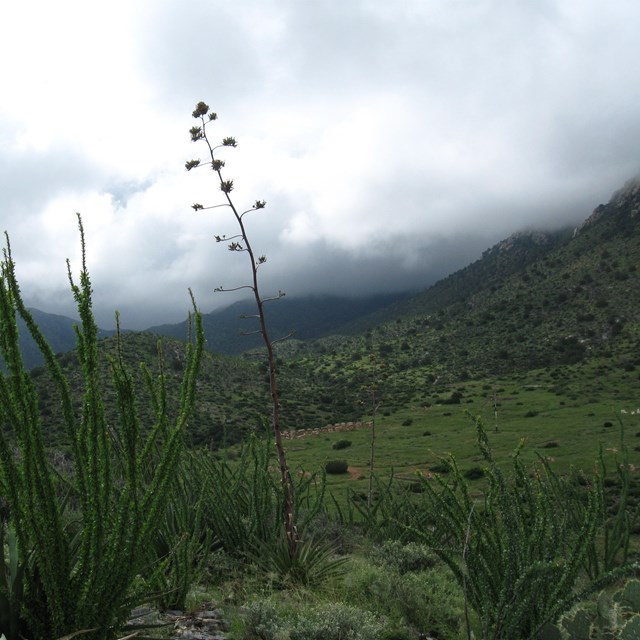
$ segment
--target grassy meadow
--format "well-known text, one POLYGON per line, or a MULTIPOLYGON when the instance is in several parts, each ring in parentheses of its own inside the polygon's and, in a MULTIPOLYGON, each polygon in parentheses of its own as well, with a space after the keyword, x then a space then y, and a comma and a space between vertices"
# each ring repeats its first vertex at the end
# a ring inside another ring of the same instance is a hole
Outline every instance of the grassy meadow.
MULTIPOLYGON (((520 375, 460 383, 444 388, 439 396, 446 399, 458 393, 459 404, 437 404, 437 398, 399 410, 387 416, 383 401, 375 417, 375 473, 382 477, 393 473, 400 480, 412 481, 417 473, 430 474, 443 457, 453 455, 463 472, 482 465, 474 423, 469 414, 481 417, 497 459, 506 460, 523 440, 522 458, 533 461, 537 455, 543 456, 562 474, 571 468, 592 470, 601 446, 611 460, 620 449, 622 424, 630 463, 640 469, 640 416, 637 390, 640 383, 637 371, 609 370, 600 378, 597 374, 606 364, 595 361, 585 365, 531 371, 520 375)), ((328 477, 328 486, 333 489, 347 485, 357 492, 365 492, 368 486, 371 434, 370 428, 344 432, 322 433, 289 441, 287 448, 292 467, 308 471, 316 470, 329 460, 347 460, 350 473, 328 477), (341 440, 351 441, 350 447, 336 450, 332 445, 341 440)))

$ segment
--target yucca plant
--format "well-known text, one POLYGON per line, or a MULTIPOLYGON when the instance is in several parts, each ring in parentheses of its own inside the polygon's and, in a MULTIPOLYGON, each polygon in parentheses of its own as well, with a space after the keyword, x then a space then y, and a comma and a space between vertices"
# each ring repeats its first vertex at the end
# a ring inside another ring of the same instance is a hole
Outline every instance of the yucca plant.
MULTIPOLYGON (((270 439, 252 434, 244 444, 235 460, 222 459, 206 451, 190 453, 189 474, 192 482, 203 488, 203 525, 209 533, 212 546, 223 549, 229 555, 254 561, 257 555, 272 545, 281 551, 283 526, 281 521, 282 487, 273 471, 274 455, 270 439)), ((299 474, 295 484, 294 515, 301 531, 305 531, 309 524, 322 508, 324 496, 325 480, 323 475, 299 474)))
POLYGON ((164 375, 150 382, 149 392, 154 400, 155 422, 144 429, 140 423, 133 379, 123 362, 120 338, 118 355, 110 361, 111 379, 116 392, 119 421, 108 426, 102 396, 104 384, 99 367, 98 331, 92 313, 91 284, 86 264, 84 229, 78 215, 82 254, 80 277, 77 284, 67 263, 71 289, 76 302, 81 324, 76 327, 77 355, 81 365, 84 394, 81 412, 76 412, 69 384, 53 352, 23 302, 7 235, 0 281, 0 349, 7 373, 0 376, 0 481, 24 570, 24 602, 19 614, 31 640, 48 640, 81 631, 91 640, 110 640, 128 615, 133 599, 131 587, 146 558, 146 550, 152 541, 167 503, 195 396, 195 383, 204 343, 200 314, 194 309, 195 338, 186 345, 186 362, 177 417, 170 423, 167 410, 164 375), (17 316, 22 318, 44 357, 46 367, 59 396, 66 441, 73 462, 68 488, 77 507, 73 526, 67 526, 64 500, 57 491, 58 477, 48 463, 36 390, 24 366, 18 346, 17 316))
POLYGON ((282 534, 277 540, 268 543, 260 542, 255 547, 255 551, 249 556, 263 573, 275 576, 278 584, 282 586, 288 586, 292 585, 310 587, 317 587, 330 580, 343 575, 346 570, 347 557, 337 555, 334 546, 318 537, 309 536, 299 541, 296 555, 291 557, 288 551, 287 538, 282 534))

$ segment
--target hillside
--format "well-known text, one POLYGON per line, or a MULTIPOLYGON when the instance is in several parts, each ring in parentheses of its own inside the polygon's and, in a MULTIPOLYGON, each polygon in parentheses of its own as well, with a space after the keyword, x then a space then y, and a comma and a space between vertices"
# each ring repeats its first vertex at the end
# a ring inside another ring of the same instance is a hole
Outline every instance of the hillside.
MULTIPOLYGON (((307 380, 318 380, 335 385, 341 393, 355 399, 374 380, 392 410, 413 403, 432 402, 442 384, 490 375, 514 373, 538 368, 581 363, 596 357, 609 358, 616 366, 633 372, 640 363, 639 277, 640 251, 640 181, 630 181, 605 205, 600 205, 578 230, 548 236, 535 233, 521 233, 487 250, 479 260, 435 285, 424 292, 387 310, 387 321, 358 335, 331 338, 297 345, 297 351, 288 358, 286 366, 295 371, 296 384, 300 385, 303 371, 307 380)), ((305 392, 315 397, 311 382, 305 392)))
MULTIPOLYGON (((188 431, 190 444, 214 447, 238 442, 252 431, 262 432, 270 411, 266 362, 254 356, 232 357, 205 352, 197 385, 195 411, 188 431)), ((177 409, 184 361, 184 342, 146 332, 136 333, 132 332, 122 335, 122 354, 129 371, 136 381, 138 404, 143 427, 152 424, 151 404, 140 367, 141 363, 147 365, 154 379, 160 374, 160 357, 167 381, 168 405, 177 409)), ((321 406, 306 401, 302 385, 288 385, 283 394, 287 428, 300 428, 356 419, 361 409, 343 401, 341 410, 332 404, 321 406)), ((40 399, 40 409, 50 445, 60 445, 65 441, 62 431, 61 408, 55 387, 45 367, 37 366, 30 371, 40 399)), ((115 394, 109 370, 109 358, 115 357, 117 345, 115 337, 109 337, 100 341, 103 398, 111 423, 118 420, 115 394)), ((56 354, 76 399, 76 410, 80 411, 84 388, 78 360, 74 351, 56 354)))
MULTIPOLYGON (((464 382, 498 376, 515 376, 534 369, 552 370, 561 379, 560 367, 599 362, 592 376, 615 370, 637 378, 640 364, 640 274, 640 180, 634 180, 616 193, 608 204, 598 206, 578 229, 553 233, 519 233, 486 250, 480 259, 412 298, 375 308, 368 316, 366 303, 348 305, 342 300, 280 301, 268 307, 275 337, 299 324, 297 338, 280 343, 277 350, 285 429, 299 429, 358 419, 371 413, 373 388, 386 414, 439 404, 457 404, 464 400, 464 382), (337 326, 342 333, 309 340, 300 338, 330 331, 337 326)), ((261 428, 261 418, 268 415, 265 362, 255 355, 258 351, 237 358, 208 353, 198 387, 200 395, 192 433, 192 442, 214 444, 238 439, 250 429, 261 428)), ((126 349, 134 369, 141 360, 153 361, 158 337, 148 333, 125 335, 126 349)), ((252 310, 236 304, 224 312, 204 318, 213 321, 216 315, 224 317, 227 329, 209 329, 208 340, 247 340, 238 336, 238 314, 252 310)), ((179 372, 181 343, 171 338, 162 338, 167 370, 179 372)), ((62 357, 72 377, 75 357, 67 353, 62 357)), ((102 343, 106 354, 113 349, 113 338, 102 343)), ((47 378, 39 368, 33 374, 36 380, 47 378)), ((174 324, 181 338, 187 329, 174 324)), ((42 407, 54 417, 54 408, 42 407)))
MULTIPOLYGON (((55 353, 64 353, 74 349, 76 344, 76 336, 73 326, 78 324, 78 320, 60 315, 47 313, 31 307, 30 312, 55 353)), ((35 342, 26 329, 26 325, 22 319, 18 317, 19 343, 25 367, 30 369, 43 363, 43 358, 35 342)), ((99 329, 100 338, 114 335, 115 331, 99 329)))
MULTIPOLYGON (((271 337, 275 339, 288 335, 293 332, 297 340, 309 340, 342 332, 344 326, 358 318, 369 315, 379 309, 384 309, 397 301, 406 299, 409 295, 400 293, 353 298, 326 295, 310 297, 285 297, 265 307, 271 337)), ((262 339, 259 334, 245 335, 257 328, 256 322, 250 318, 255 315, 255 303, 249 299, 231 305, 222 309, 203 315, 203 322, 208 349, 216 353, 234 355, 262 346, 262 339)), ((146 331, 182 340, 187 333, 186 322, 154 326, 146 331)))

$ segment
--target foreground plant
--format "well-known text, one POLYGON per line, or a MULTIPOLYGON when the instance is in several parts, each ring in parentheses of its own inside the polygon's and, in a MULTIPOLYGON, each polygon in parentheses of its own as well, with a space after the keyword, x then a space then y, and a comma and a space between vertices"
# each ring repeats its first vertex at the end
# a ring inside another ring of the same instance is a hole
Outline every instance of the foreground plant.
MULTIPOLYGON (((75 407, 68 382, 54 353, 23 303, 8 238, 1 267, 0 290, 0 350, 8 373, 0 376, 0 486, 20 555, 24 586, 18 614, 30 640, 49 640, 80 631, 91 640, 110 640, 130 613, 134 580, 140 571, 169 498, 174 473, 183 445, 183 436, 194 402, 195 380, 199 368, 204 342, 200 315, 194 308, 195 340, 187 344, 180 405, 175 422, 169 422, 164 375, 155 382, 147 375, 156 421, 145 430, 139 422, 133 378, 124 366, 121 349, 110 363, 112 381, 115 388, 119 419, 117 424, 107 424, 102 395, 105 382, 99 372, 98 330, 92 313, 91 286, 86 264, 84 231, 78 215, 82 252, 82 267, 78 284, 73 278, 68 264, 69 279, 81 322, 76 328, 77 354, 81 366, 84 395, 80 414, 75 407), (59 395, 66 440, 73 461, 66 489, 77 508, 72 522, 67 522, 66 499, 60 497, 60 479, 48 463, 37 394, 29 374, 24 368, 18 345, 17 316, 22 318, 44 357, 45 365, 59 395)), ((14 629, 0 629, 0 633, 12 634, 14 629)))
POLYGON ((431 506, 432 524, 420 530, 421 535, 449 567, 463 590, 465 600, 475 612, 480 628, 480 637, 484 640, 534 639, 548 623, 553 622, 577 600, 630 569, 623 567, 601 575, 599 579, 576 592, 578 579, 597 534, 601 509, 601 495, 593 485, 584 488, 583 495, 574 498, 587 501, 579 522, 566 515, 570 509, 554 490, 556 483, 548 466, 527 469, 520 458, 518 449, 513 458, 513 475, 509 479, 494 459, 482 423, 476 419, 479 447, 487 466, 489 487, 482 501, 476 502, 465 479, 452 459, 448 461, 452 477, 449 482, 440 478, 423 481, 424 495, 431 506))
MULTIPOLYGON (((634 504, 631 494, 633 467, 629 460, 629 450, 626 444, 624 426, 620 420, 620 444, 613 460, 613 474, 609 474, 609 467, 601 445, 597 462, 597 474, 592 478, 594 490, 599 494, 600 509, 598 513, 600 536, 590 544, 584 565, 586 572, 590 579, 594 580, 629 562, 632 533, 640 516, 640 504, 634 504)), ((550 481, 549 488, 553 490, 557 500, 566 503, 566 516, 576 524, 584 518, 586 506, 581 497, 584 492, 583 486, 586 481, 583 475, 575 470, 567 477, 559 477, 554 474, 547 461, 543 460, 550 481)))
POLYGON ((542 634, 541 640, 637 640, 640 636, 640 581, 633 578, 614 591, 609 590, 601 592, 594 601, 580 603, 569 612, 561 617, 557 625, 549 625, 542 634))
POLYGON ((206 126, 217 119, 217 114, 210 111, 209 106, 200 101, 191 115, 200 122, 200 126, 190 128, 191 140, 195 142, 205 142, 210 160, 202 162, 198 159, 188 161, 185 166, 188 171, 200 166, 209 166, 216 174, 220 190, 224 195, 223 205, 204 206, 198 203, 191 205, 195 211, 220 207, 226 207, 230 209, 240 232, 232 237, 216 236, 216 242, 228 242, 228 249, 233 252, 246 253, 250 265, 251 279, 250 284, 236 287, 232 289, 217 288, 216 291, 235 291, 243 289, 250 290, 254 298, 257 310, 258 330, 265 344, 269 376, 269 385, 272 409, 271 422, 277 454, 283 495, 283 523, 287 541, 289 557, 293 558, 296 554, 299 538, 295 520, 294 497, 294 484, 290 473, 282 440, 281 411, 276 372, 276 364, 273 346, 276 341, 269 336, 264 309, 266 303, 280 298, 284 295, 281 291, 275 297, 263 297, 259 285, 258 270, 267 260, 265 255, 256 256, 247 233, 244 218, 248 213, 265 208, 266 202, 258 199, 249 209, 242 211, 236 207, 230 195, 234 187, 233 180, 224 179, 222 172, 226 162, 215 155, 218 150, 225 147, 236 147, 237 143, 234 137, 225 137, 218 146, 209 139, 206 126))

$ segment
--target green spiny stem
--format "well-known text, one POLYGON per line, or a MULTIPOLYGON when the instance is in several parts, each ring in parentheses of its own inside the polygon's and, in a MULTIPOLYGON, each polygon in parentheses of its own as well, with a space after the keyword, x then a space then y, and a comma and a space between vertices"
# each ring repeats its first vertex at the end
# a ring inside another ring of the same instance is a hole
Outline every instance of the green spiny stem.
MULTIPOLYGON (((19 608, 33 640, 49 640, 80 629, 90 630, 90 640, 112 640, 126 615, 130 586, 146 557, 147 546, 165 509, 194 398, 195 383, 204 343, 200 313, 195 313, 195 344, 188 343, 178 419, 159 448, 152 448, 140 437, 133 383, 121 359, 111 364, 120 416, 120 431, 114 436, 121 448, 113 447, 102 404, 102 382, 98 361, 97 330, 91 309, 91 285, 86 267, 83 229, 79 218, 83 263, 78 285, 69 278, 82 323, 76 334, 85 392, 81 421, 76 420, 68 383, 55 356, 22 301, 7 240, 0 280, 0 348, 9 374, 0 376, 0 483, 22 555, 25 588, 19 608), (18 347, 17 317, 21 315, 44 357, 45 363, 61 397, 62 413, 72 459, 73 477, 66 484, 78 498, 77 534, 62 526, 67 499, 57 494, 58 473, 50 467, 46 454, 36 392, 28 373, 24 369, 18 347), (140 501, 144 485, 152 491, 140 501), (21 453, 14 456, 12 436, 21 453)), ((166 401, 157 403, 157 421, 166 427, 166 401)), ((167 398, 164 388, 156 393, 156 398, 167 398)))

